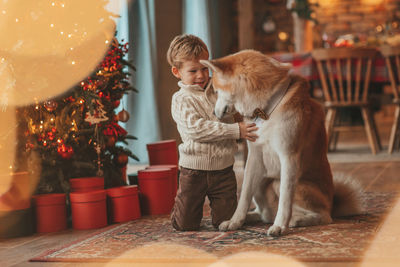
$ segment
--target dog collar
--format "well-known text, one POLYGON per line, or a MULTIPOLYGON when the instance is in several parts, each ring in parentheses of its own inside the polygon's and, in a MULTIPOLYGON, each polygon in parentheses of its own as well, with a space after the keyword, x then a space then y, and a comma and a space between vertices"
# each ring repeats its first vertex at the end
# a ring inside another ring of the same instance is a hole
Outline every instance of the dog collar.
POLYGON ((283 98, 287 91, 288 91, 291 81, 291 77, 289 75, 283 82, 281 86, 280 85, 280 89, 285 89, 283 90, 278 90, 278 92, 271 97, 271 101, 270 102, 265 109, 257 108, 254 110, 252 115, 249 119, 256 120, 259 118, 264 120, 268 120, 275 109, 283 98))

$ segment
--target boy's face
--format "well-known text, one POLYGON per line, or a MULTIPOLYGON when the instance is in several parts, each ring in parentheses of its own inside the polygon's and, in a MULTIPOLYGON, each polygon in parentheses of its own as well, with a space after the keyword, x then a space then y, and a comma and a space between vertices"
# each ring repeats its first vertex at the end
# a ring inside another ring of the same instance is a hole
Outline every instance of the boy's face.
POLYGON ((208 68, 201 64, 198 60, 204 59, 208 60, 208 56, 209 55, 205 54, 196 59, 184 61, 181 68, 172 67, 172 72, 174 76, 180 79, 184 84, 189 85, 198 85, 202 88, 205 88, 208 82, 209 78, 209 72, 208 68))

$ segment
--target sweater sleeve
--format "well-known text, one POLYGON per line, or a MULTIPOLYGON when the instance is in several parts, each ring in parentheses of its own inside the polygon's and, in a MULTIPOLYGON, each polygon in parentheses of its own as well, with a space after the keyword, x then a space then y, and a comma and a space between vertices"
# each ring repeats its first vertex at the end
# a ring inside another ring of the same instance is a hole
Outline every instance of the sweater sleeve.
POLYGON ((181 134, 194 141, 199 142, 211 142, 220 141, 226 139, 240 139, 240 132, 238 123, 231 124, 214 121, 203 118, 197 109, 196 104, 190 99, 181 99, 173 98, 172 103, 172 115, 179 129, 183 131, 181 134))

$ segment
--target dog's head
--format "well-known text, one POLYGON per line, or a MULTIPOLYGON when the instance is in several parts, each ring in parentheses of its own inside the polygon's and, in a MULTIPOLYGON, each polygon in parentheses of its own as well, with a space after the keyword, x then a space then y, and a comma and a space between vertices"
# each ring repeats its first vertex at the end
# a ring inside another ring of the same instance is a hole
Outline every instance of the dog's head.
POLYGON ((259 52, 252 50, 244 50, 242 51, 219 59, 211 60, 199 60, 202 64, 210 68, 213 72, 213 85, 218 94, 218 98, 215 108, 215 113, 218 118, 222 118, 227 110, 232 106, 235 106, 236 110, 245 116, 251 116, 254 108, 263 108, 267 105, 268 100, 274 92, 274 87, 288 75, 290 65, 279 62, 259 52))

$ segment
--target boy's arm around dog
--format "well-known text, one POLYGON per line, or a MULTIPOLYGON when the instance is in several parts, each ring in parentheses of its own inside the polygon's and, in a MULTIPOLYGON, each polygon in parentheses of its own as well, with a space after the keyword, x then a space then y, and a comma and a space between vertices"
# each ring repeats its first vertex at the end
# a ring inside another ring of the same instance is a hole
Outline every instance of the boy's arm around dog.
POLYGON ((178 130, 181 134, 194 141, 199 142, 214 142, 229 139, 240 139, 240 132, 238 123, 232 123, 234 124, 220 122, 216 116, 212 114, 213 106, 211 103, 203 103, 198 99, 178 92, 173 95, 171 109, 173 119, 177 124, 178 130))

